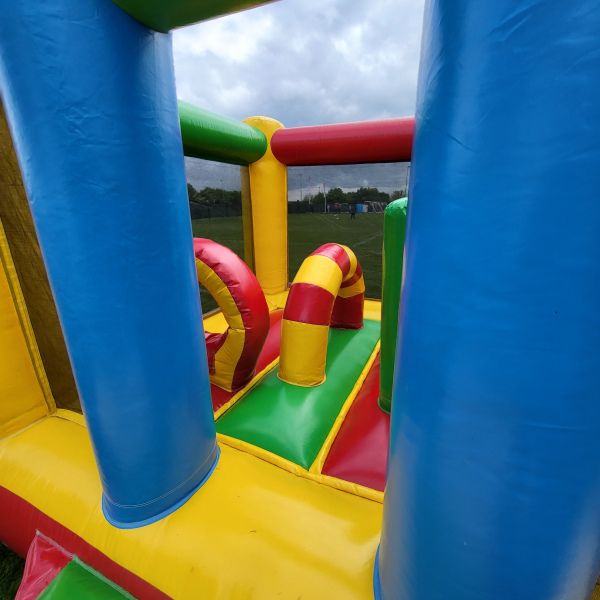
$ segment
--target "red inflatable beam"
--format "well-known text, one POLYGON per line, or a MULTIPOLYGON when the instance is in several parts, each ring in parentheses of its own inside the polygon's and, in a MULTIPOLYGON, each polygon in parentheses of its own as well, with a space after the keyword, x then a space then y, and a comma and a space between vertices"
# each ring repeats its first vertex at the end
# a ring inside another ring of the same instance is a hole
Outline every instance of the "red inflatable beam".
POLYGON ((27 554, 29 547, 38 530, 71 553, 77 554, 80 559, 127 591, 136 598, 146 600, 171 600, 171 598, 143 579, 118 564, 73 532, 41 511, 25 500, 4 487, 0 487, 0 541, 24 558, 27 554))
POLYGON ((412 148, 414 128, 414 117, 404 117, 391 119, 340 124, 282 129, 276 131, 271 140, 271 149, 277 160, 288 166, 304 166, 346 164, 375 163, 410 161, 412 148))

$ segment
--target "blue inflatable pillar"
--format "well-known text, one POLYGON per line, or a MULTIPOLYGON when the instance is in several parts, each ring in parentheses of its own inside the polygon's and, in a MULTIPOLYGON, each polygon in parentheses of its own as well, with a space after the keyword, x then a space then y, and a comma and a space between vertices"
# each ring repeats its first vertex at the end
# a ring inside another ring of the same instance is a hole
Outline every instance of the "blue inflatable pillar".
POLYGON ((132 527, 156 520, 182 504, 203 482, 214 467, 218 455, 212 411, 192 241, 175 87, 170 35, 155 33, 131 18, 109 0, 42 0, 23 2, 0 0, 0 88, 94 449, 104 490, 103 507, 107 519, 117 526, 132 527))
POLYGON ((392 410, 390 452, 380 551, 375 571, 376 596, 384 600, 588 600, 600 569, 600 110, 600 3, 596 0, 534 2, 530 1, 432 0, 427 3, 419 80, 403 293, 392 410))

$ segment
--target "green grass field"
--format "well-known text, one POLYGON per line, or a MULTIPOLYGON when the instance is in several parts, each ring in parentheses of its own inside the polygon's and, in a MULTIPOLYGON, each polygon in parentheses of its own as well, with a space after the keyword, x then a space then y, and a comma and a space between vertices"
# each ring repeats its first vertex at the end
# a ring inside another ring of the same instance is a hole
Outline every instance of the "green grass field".
POLYGON ((0 600, 13 600, 17 592, 23 573, 25 561, 6 547, 0 543, 0 600))
MULTIPOLYGON (((366 298, 381 298, 382 243, 383 239, 383 214, 379 213, 356 214, 356 220, 351 220, 349 214, 288 214, 289 256, 289 281, 292 281, 298 269, 305 258, 324 243, 338 243, 346 245, 354 251, 363 269, 366 287, 366 298)), ((196 220, 192 221, 193 233, 195 237, 205 237, 229 247, 243 258, 243 233, 241 217, 196 220)), ((208 293, 202 289, 201 293, 203 312, 211 311, 216 305, 208 293)))

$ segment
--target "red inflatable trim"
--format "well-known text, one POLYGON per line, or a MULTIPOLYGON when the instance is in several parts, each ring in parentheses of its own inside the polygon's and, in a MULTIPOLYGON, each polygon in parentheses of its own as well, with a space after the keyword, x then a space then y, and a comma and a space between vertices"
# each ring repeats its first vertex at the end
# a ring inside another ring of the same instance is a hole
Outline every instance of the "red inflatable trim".
POLYGON ((344 277, 350 270, 351 266, 350 259, 345 249, 341 245, 334 243, 328 243, 321 246, 309 256, 323 256, 329 258, 338 264, 344 277))
POLYGON ((356 330, 364 328, 363 315, 364 317, 364 291, 363 293, 347 298, 338 296, 335 301, 330 322, 331 327, 339 329, 356 330))
POLYGON ((271 141, 271 148, 277 160, 288 166, 299 166, 397 162, 411 160, 414 126, 414 117, 400 118, 330 125, 281 129, 275 132, 271 141))
POLYGON ((362 269, 359 263, 357 263, 356 269, 354 274, 351 278, 347 280, 342 282, 340 289, 350 287, 359 281, 360 278, 363 274, 362 269))
POLYGON ((140 600, 170 600, 169 596, 112 560, 73 532, 48 516, 28 502, 0 485, 0 540, 24 558, 37 530, 55 541, 69 552, 76 554, 86 563, 140 600))
POLYGON ((378 355, 340 429, 327 458, 322 473, 358 484, 380 491, 384 491, 386 472, 390 417, 380 409, 377 403, 379 394, 380 360, 378 355))
MULTIPOLYGON (((283 318, 287 321, 312 325, 326 325, 342 329, 359 329, 363 327, 364 293, 347 298, 336 297, 320 283, 292 282, 284 311, 283 318)), ((339 266, 343 279, 349 274, 351 267, 351 261, 347 251, 342 245, 332 243, 322 245, 309 256, 323 256, 335 262, 339 266)), ((358 274, 358 280, 362 275, 362 270, 357 260, 355 272, 349 280, 354 280, 354 276, 358 274)), ((353 284, 342 281, 339 289, 348 287, 353 284)))
MULTIPOLYGON (((245 333, 243 349, 236 365, 231 385, 234 391, 243 388, 254 375, 258 358, 269 331, 269 312, 264 294, 255 276, 243 261, 232 250, 209 239, 193 238, 195 257, 215 273, 230 293, 243 322, 245 333)), ((214 373, 214 355, 225 340, 225 335, 214 335, 207 338, 207 352, 209 359, 209 365, 212 358, 214 373)), ((220 298, 214 298, 218 303, 220 298)))
MULTIPOLYGON (((344 297, 339 294, 336 298, 331 316, 331 326, 335 328, 356 330, 357 329, 362 329, 364 325, 363 321, 364 309, 364 292, 348 297, 344 297)), ((340 290, 350 287, 359 281, 363 274, 360 264, 357 262, 355 273, 349 280, 343 282, 340 287, 340 290)))
POLYGON ((334 303, 335 297, 326 289, 310 283, 299 283, 293 284, 290 290, 289 300, 286 304, 284 316, 285 319, 301 323, 329 326, 331 318, 331 308, 334 303))
MULTIPOLYGON (((279 356, 280 350, 281 328, 281 321, 283 313, 283 308, 270 313, 270 329, 257 363, 256 369, 257 373, 263 370, 279 356)), ((230 400, 235 394, 235 392, 230 392, 211 384, 211 391, 213 410, 215 412, 230 400)))
POLYGON ((21 584, 14 600, 36 600, 45 588, 72 559, 72 555, 48 538, 37 532, 28 550, 25 568, 21 584))

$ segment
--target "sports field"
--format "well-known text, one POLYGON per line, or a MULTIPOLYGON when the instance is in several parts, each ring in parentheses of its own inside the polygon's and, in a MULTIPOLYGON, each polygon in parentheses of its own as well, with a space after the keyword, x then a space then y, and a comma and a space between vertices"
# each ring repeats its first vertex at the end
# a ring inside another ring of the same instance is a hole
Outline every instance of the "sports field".
MULTIPOLYGON (((366 287, 366 298, 381 298, 382 243, 383 239, 383 213, 378 213, 357 214, 355 220, 351 220, 349 214, 288 214, 289 256, 289 280, 291 281, 304 259, 321 245, 325 243, 338 243, 346 245, 354 251, 363 269, 366 287)), ((195 237, 209 238, 230 248, 243 258, 243 233, 241 217, 196 220, 192 221, 193 233, 195 237)), ((202 289, 201 294, 203 312, 211 310, 217 306, 208 293, 202 289)))
POLYGON ((15 596, 20 583, 23 572, 25 561, 0 543, 0 600, 13 600, 15 596))

